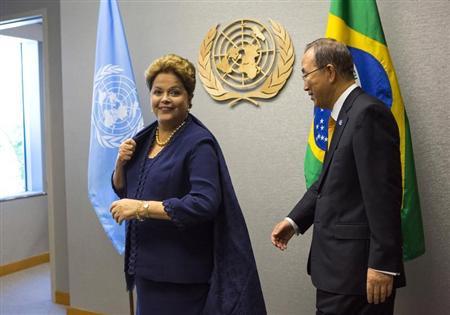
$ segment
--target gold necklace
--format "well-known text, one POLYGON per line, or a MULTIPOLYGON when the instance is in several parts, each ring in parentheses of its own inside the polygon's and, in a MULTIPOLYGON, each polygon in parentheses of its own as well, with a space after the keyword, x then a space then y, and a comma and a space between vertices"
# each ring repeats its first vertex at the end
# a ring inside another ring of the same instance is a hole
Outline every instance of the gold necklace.
POLYGON ((174 135, 185 123, 185 121, 183 121, 177 128, 173 130, 165 141, 161 141, 159 137, 159 125, 156 130, 156 135, 155 139, 158 146, 163 147, 167 145, 170 141, 171 139, 174 135))

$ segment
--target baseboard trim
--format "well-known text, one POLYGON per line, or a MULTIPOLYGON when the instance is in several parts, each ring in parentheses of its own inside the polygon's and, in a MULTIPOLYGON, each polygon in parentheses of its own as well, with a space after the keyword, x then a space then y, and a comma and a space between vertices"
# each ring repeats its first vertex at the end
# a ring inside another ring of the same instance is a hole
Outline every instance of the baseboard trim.
POLYGON ((33 267, 50 261, 50 257, 48 252, 38 255, 34 256, 18 261, 4 265, 0 265, 0 277, 6 275, 19 271, 33 267))
POLYGON ((57 291, 55 291, 54 295, 55 303, 67 306, 71 305, 70 304, 70 297, 69 293, 57 291))
POLYGON ((67 315, 103 315, 100 313, 91 312, 89 311, 72 307, 68 307, 67 310, 67 315))

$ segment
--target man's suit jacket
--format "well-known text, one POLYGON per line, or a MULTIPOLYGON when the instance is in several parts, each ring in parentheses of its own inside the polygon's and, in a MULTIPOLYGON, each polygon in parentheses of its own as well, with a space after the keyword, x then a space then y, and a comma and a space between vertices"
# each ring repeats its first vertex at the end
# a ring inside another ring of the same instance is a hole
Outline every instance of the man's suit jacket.
POLYGON ((405 286, 402 258, 401 222, 400 213, 402 198, 402 180, 398 128, 390 110, 378 100, 364 93, 362 89, 356 87, 347 98, 339 114, 329 150, 326 155, 322 171, 320 177, 308 190, 288 216, 295 221, 302 234, 314 223, 311 248, 308 263, 308 271, 316 288, 333 293, 365 295, 366 290, 367 267, 379 270, 400 273, 394 280, 394 287, 405 286))

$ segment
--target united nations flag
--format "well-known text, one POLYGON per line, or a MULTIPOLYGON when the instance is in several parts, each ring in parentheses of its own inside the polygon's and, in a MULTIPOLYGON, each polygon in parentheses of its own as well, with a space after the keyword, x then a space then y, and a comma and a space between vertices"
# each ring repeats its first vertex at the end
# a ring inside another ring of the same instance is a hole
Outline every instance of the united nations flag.
POLYGON ((110 204, 117 198, 111 187, 110 178, 114 167, 119 145, 124 140, 133 136, 143 125, 143 121, 134 80, 134 76, 129 56, 127 44, 118 7, 116 0, 100 1, 96 54, 96 61, 92 104, 91 125, 88 177, 88 188, 89 198, 102 226, 116 249, 122 255, 124 251, 125 237, 124 226, 117 225, 109 211, 110 204))

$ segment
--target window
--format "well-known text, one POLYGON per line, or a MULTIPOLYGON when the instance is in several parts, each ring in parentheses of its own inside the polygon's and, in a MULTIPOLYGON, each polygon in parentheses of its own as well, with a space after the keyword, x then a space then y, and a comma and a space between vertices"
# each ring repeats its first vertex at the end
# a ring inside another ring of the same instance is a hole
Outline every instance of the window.
POLYGON ((6 22, 0 22, 0 199, 42 192, 43 188, 42 126, 42 77, 41 73, 42 47, 42 17, 34 17, 25 19, 6 22))

